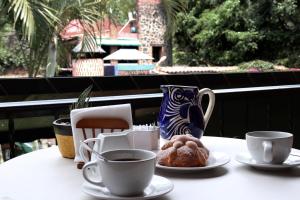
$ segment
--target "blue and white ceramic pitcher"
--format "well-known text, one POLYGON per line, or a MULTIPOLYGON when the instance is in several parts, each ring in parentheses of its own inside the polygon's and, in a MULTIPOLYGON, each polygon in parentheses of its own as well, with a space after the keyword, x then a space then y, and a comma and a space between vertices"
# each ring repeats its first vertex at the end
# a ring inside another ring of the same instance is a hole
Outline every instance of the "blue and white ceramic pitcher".
POLYGON ((160 109, 159 117, 160 135, 165 139, 170 139, 174 135, 186 134, 190 134, 195 137, 199 138, 203 135, 205 128, 212 113, 215 102, 215 96, 211 89, 205 88, 200 90, 195 86, 166 85, 162 85, 161 88, 163 92, 163 97, 160 109), (209 102, 205 114, 203 112, 201 102, 202 98, 205 94, 209 95, 209 102))

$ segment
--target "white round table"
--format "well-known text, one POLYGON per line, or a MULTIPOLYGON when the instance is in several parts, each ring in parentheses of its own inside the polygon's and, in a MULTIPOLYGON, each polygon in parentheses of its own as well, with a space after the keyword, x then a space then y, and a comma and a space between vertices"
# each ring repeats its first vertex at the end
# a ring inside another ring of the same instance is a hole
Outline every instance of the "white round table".
MULTIPOLYGON (((279 171, 263 171, 252 168, 237 162, 234 158, 237 153, 247 151, 245 140, 213 137, 204 137, 200 140, 212 151, 225 152, 231 157, 231 161, 222 167, 216 169, 185 174, 180 174, 157 170, 156 174, 170 179, 174 184, 174 189, 166 195, 157 199, 172 200, 218 200, 222 199, 237 200, 257 200, 261 199, 280 200, 287 200, 300 199, 299 188, 300 190, 300 168, 298 167, 289 170, 279 171)), ((84 193, 81 188, 83 182, 82 171, 78 169, 72 159, 66 159, 61 157, 57 147, 51 147, 51 148, 40 150, 17 157, 0 165, 0 200, 85 200, 96 199, 84 193)), ((293 149, 293 153, 300 153, 300 151, 293 149)))

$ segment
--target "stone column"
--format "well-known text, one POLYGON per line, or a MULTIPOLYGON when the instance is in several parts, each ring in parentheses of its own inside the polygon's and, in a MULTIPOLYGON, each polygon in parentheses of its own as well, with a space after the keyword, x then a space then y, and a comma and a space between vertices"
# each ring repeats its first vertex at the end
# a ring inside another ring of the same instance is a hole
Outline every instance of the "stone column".
POLYGON ((167 63, 169 63, 168 60, 171 60, 170 52, 167 48, 171 45, 167 45, 167 41, 165 39, 166 24, 166 20, 164 12, 159 0, 137 0, 137 17, 138 31, 139 39, 141 43, 140 50, 148 55, 152 56, 152 47, 154 46, 158 47, 162 47, 162 56, 167 56, 167 63))

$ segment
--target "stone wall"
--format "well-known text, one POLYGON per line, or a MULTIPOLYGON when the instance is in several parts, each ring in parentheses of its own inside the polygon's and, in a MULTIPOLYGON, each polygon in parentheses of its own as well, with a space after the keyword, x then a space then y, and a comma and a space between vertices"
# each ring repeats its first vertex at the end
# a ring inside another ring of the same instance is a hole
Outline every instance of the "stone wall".
POLYGON ((167 51, 167 43, 165 40, 164 36, 166 29, 166 21, 164 13, 162 8, 160 4, 160 0, 137 0, 137 13, 138 25, 139 39, 142 45, 141 44, 140 50, 149 55, 152 56, 152 47, 154 46, 158 47, 162 47, 162 52, 161 56, 165 56, 167 51))

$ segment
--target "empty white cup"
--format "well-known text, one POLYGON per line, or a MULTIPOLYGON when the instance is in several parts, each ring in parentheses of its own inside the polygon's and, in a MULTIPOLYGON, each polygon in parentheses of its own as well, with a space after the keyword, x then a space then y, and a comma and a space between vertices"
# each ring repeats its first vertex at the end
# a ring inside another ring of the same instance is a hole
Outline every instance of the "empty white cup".
POLYGON ((259 163, 280 164, 284 162, 288 157, 291 151, 291 150, 293 143, 293 134, 285 132, 273 131, 253 131, 255 132, 250 132, 246 133, 246 140, 248 149, 252 157, 255 161, 259 163))

